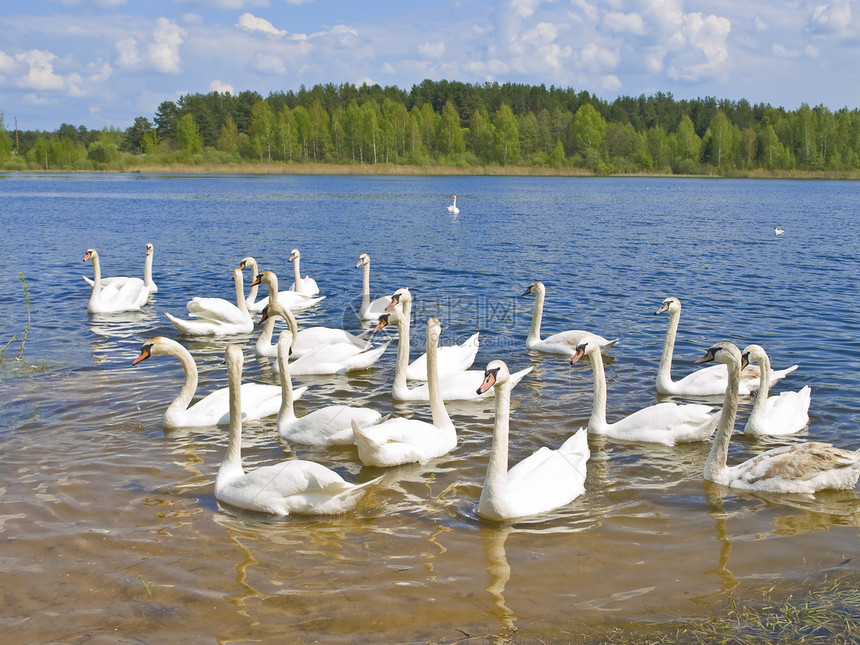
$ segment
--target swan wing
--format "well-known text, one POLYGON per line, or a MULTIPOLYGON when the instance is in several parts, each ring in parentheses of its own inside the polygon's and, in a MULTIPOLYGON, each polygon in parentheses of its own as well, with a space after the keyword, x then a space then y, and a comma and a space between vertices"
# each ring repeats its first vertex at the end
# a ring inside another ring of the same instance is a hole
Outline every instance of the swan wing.
MULTIPOLYGON (((281 390, 280 386, 255 383, 242 383, 241 390, 242 420, 247 421, 258 419, 277 414, 280 406, 281 396, 281 390)), ((190 426, 201 426, 224 425, 229 424, 229 388, 221 388, 210 393, 188 408, 184 416, 190 426)))
POLYGON ((788 391, 775 396, 768 397, 761 410, 753 410, 743 432, 755 435, 768 435, 772 436, 793 434, 801 430, 807 425, 809 420, 808 411, 811 401, 811 391, 808 385, 797 391, 788 391))
POLYGON ((292 348, 292 356, 296 358, 318 350, 325 346, 343 343, 354 345, 357 349, 356 353, 369 349, 371 342, 358 337, 345 330, 319 326, 301 329, 296 336, 292 348))
POLYGON ((705 440, 711 436, 719 421, 719 412, 714 412, 712 407, 699 404, 679 404, 672 402, 664 402, 641 409, 608 426, 607 434, 620 440, 662 443, 668 445, 683 442, 705 440))
POLYGON ((452 432, 450 428, 440 429, 430 423, 414 419, 393 418, 376 425, 362 428, 353 422, 353 431, 360 460, 367 465, 384 467, 425 461, 445 454, 457 446, 456 432, 452 432))
POLYGON ((860 452, 841 449, 823 442, 809 442, 772 449, 729 469, 731 474, 731 486, 778 492, 788 492, 809 493, 826 488, 846 489, 854 487, 860 475, 860 452))
MULTIPOLYGON (((464 344, 441 346, 437 348, 437 367, 440 377, 452 373, 468 370, 473 364, 479 348, 479 332, 475 332, 464 344)), ((427 357, 425 353, 409 364, 406 374, 407 380, 427 381, 427 357)))
POLYGON ((247 321, 249 317, 246 313, 242 312, 236 305, 222 298, 200 297, 195 297, 185 305, 189 316, 201 320, 223 323, 236 324, 241 324, 247 321))
POLYGON ((361 427, 372 425, 378 423, 382 416, 378 411, 363 407, 353 407, 345 405, 333 405, 317 409, 300 418, 294 419, 288 424, 282 425, 279 418, 278 428, 280 435, 290 441, 307 445, 352 445, 355 441, 352 425, 353 420, 361 427))

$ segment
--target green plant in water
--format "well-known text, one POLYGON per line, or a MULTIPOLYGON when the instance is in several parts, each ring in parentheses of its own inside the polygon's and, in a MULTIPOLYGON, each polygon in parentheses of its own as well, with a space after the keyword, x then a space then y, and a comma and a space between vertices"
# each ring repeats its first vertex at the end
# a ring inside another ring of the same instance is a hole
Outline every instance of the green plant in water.
MULTIPOLYGON (((24 293, 24 300, 27 317, 27 322, 21 340, 19 341, 20 345, 17 360, 21 360, 25 345, 31 322, 30 299, 28 285, 27 281, 23 273, 19 273, 19 279, 21 280, 24 293)), ((0 360, 5 360, 8 347, 14 341, 18 340, 17 335, 11 338, 3 347, 0 351, 0 360)))

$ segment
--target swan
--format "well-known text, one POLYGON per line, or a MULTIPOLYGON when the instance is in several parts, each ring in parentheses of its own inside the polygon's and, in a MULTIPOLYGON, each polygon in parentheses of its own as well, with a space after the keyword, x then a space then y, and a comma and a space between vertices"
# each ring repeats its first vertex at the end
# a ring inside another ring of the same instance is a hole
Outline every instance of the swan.
POLYGON ((743 362, 756 362, 761 368, 760 383, 753 406, 743 432, 755 436, 766 436, 794 434, 805 427, 809 420, 808 413, 811 397, 811 389, 807 384, 799 391, 788 391, 769 397, 769 384, 771 371, 769 357, 761 346, 752 343, 742 351, 743 362))
POLYGON ((569 438, 556 451, 543 446, 508 470, 509 417, 510 407, 510 373, 505 363, 499 359, 488 363, 479 391, 495 387, 495 418, 490 456, 478 507, 478 515, 488 520, 505 521, 544 513, 568 504, 583 493, 586 474, 586 464, 590 456, 586 429, 582 428, 569 438))
POLYGON ((377 298, 371 301, 370 296, 369 278, 370 270, 370 259, 368 254, 362 253, 359 257, 357 262, 355 268, 363 267, 363 277, 362 300, 359 310, 359 319, 363 321, 376 321, 380 315, 384 312, 390 301, 390 297, 388 296, 377 298))
POLYGON ((459 209, 456 205, 456 195, 454 195, 453 198, 453 203, 447 207, 448 212, 455 215, 459 214, 460 210, 459 209))
POLYGON ((126 278, 107 283, 102 282, 99 256, 95 249, 87 249, 84 256, 83 261, 92 260, 94 275, 92 292, 88 301, 87 310, 89 314, 102 313, 111 313, 131 311, 139 311, 147 302, 150 292, 144 281, 138 278, 126 278))
MULTIPOLYGON (((229 388, 222 388, 212 392, 192 405, 190 404, 196 392, 198 381, 198 369, 193 357, 183 345, 167 337, 154 337, 144 342, 138 355, 131 364, 136 365, 151 356, 162 355, 170 355, 179 359, 184 370, 185 380, 179 394, 168 407, 163 416, 163 425, 165 429, 170 429, 224 425, 229 422, 229 388)), ((245 382, 242 386, 242 417, 248 421, 276 414, 281 404, 281 386, 245 382)), ((293 401, 301 396, 307 388, 303 387, 293 391, 293 401)))
POLYGON ((778 236, 784 234, 784 228, 775 225, 774 229, 774 233, 778 236))
POLYGON ((707 440, 715 430, 719 417, 719 413, 713 412, 710 406, 699 404, 679 404, 672 402, 663 402, 643 408, 613 423, 608 423, 606 419, 606 399, 607 389, 603 361, 598 342, 591 338, 587 339, 576 348, 576 353, 570 361, 573 365, 584 355, 588 356, 592 364, 594 383, 594 390, 592 411, 587 431, 621 441, 648 442, 659 443, 671 446, 677 443, 707 440))
MULTIPOLYGON (((154 247, 152 243, 147 243, 145 248, 144 283, 148 288, 150 294, 158 292, 158 287, 154 282, 152 276, 152 268, 154 252, 154 247)), ((113 276, 111 277, 103 277, 101 280, 102 285, 105 286, 116 282, 129 280, 131 278, 124 276, 113 276)), ((94 286, 94 280, 85 276, 84 279, 90 286, 94 286)))
POLYGON ((421 463, 446 454, 457 446, 456 430, 446 410, 440 391, 436 360, 441 325, 438 319, 430 318, 427 323, 428 382, 432 423, 415 419, 391 418, 379 424, 362 428, 353 420, 352 426, 359 458, 366 465, 385 467, 417 462, 421 463))
MULTIPOLYGON (((259 312, 269 303, 272 293, 276 293, 279 301, 291 311, 301 311, 313 307, 327 296, 312 297, 295 291, 278 291, 277 279, 275 277, 274 286, 269 285, 269 296, 256 300, 260 282, 252 280, 249 293, 245 301, 250 312, 259 312)), ((252 276, 259 276, 258 264, 253 257, 247 256, 239 264, 240 269, 249 268, 252 276)))
POLYGON ((319 289, 317 283, 313 278, 306 276, 303 279, 300 275, 300 261, 301 255, 298 249, 292 249, 291 253, 289 257, 289 261, 294 263, 294 281, 290 289, 308 296, 315 296, 319 294, 319 289))
POLYGON ((187 335, 198 335, 219 336, 249 333, 253 331, 254 325, 251 315, 248 311, 244 297, 243 278, 242 269, 236 268, 233 272, 236 295, 236 305, 222 298, 206 297, 196 297, 187 303, 186 307, 192 320, 185 320, 177 318, 165 311, 166 316, 180 333, 187 335))
POLYGON ((311 327, 299 330, 296 320, 292 313, 278 301, 263 308, 260 323, 266 323, 255 347, 258 356, 277 357, 277 345, 271 344, 274 322, 276 316, 283 318, 287 323, 294 336, 290 357, 295 360, 329 346, 344 344, 350 347, 345 348, 354 354, 368 350, 371 346, 371 342, 344 330, 320 326, 311 327))
POLYGON ((582 330, 569 330, 556 333, 542 340, 540 334, 545 296, 545 286, 542 282, 536 281, 529 285, 522 295, 535 295, 535 301, 530 331, 526 341, 527 349, 549 353, 560 354, 570 357, 574 354, 576 347, 582 340, 587 335, 597 338, 601 345, 601 351, 605 354, 617 343, 619 339, 609 340, 582 330))
POLYGON ((316 409, 301 417, 295 416, 293 390, 288 359, 293 336, 291 331, 285 330, 280 333, 278 345, 278 359, 281 388, 281 403, 276 422, 280 436, 292 442, 310 445, 326 446, 333 445, 352 445, 355 441, 351 423, 355 421, 360 427, 371 425, 379 422, 382 416, 378 411, 365 407, 355 407, 344 405, 331 405, 316 409))
POLYGON ((717 361, 727 366, 729 382, 725 395, 718 428, 703 473, 704 479, 732 488, 785 493, 811 493, 825 489, 852 489, 860 476, 860 452, 837 448, 828 443, 808 442, 773 448, 734 466, 727 466, 728 449, 737 414, 740 373, 743 363, 741 352, 733 343, 721 342, 708 349, 705 355, 694 362, 717 361))
MULTIPOLYGON (((469 337, 464 343, 457 345, 448 345, 437 348, 437 359, 438 373, 442 376, 453 373, 467 370, 472 366, 479 348, 479 331, 469 337)), ((386 310, 393 309, 399 305, 408 323, 411 323, 412 307, 412 296, 408 288, 399 288, 392 296, 386 310)), ((406 370, 406 380, 427 381, 426 352, 409 364, 406 370)), ((407 339, 408 337, 408 324, 407 326, 407 339)))
MULTIPOLYGON (((657 374, 656 385, 658 394, 685 396, 716 396, 724 394, 728 379, 727 371, 725 365, 720 364, 697 370, 677 381, 672 380, 671 371, 674 347, 681 311, 680 299, 668 296, 654 315, 668 312, 670 317, 666 336, 657 374)), ((740 394, 747 395, 755 391, 759 385, 760 369, 756 366, 749 366, 742 371, 739 389, 740 394)), ((788 374, 797 369, 797 364, 783 370, 778 370, 771 373, 770 385, 772 386, 788 374)))
POLYGON ((369 487, 379 482, 381 477, 357 485, 347 482, 336 472, 315 462, 296 459, 258 468, 247 473, 243 470, 241 454, 242 418, 240 412, 243 394, 240 388, 243 358, 241 349, 235 345, 228 345, 225 354, 229 379, 230 409, 229 440, 227 450, 216 476, 214 488, 215 497, 221 502, 235 507, 279 515, 301 514, 314 515, 343 513, 352 509, 369 487))
MULTIPOLYGON (((429 382, 412 388, 407 387, 407 378, 406 374, 409 350, 409 319, 402 310, 393 309, 381 316, 374 332, 378 331, 386 325, 393 323, 398 327, 398 344, 392 393, 395 401, 430 401, 429 382)), ((483 372, 476 370, 467 370, 447 373, 443 376, 437 368, 437 373, 443 377, 440 389, 442 398, 447 401, 460 400, 477 400, 494 396, 494 389, 479 395, 476 390, 483 380, 483 372)), ((511 375, 511 388, 534 368, 532 366, 511 375)), ((428 382, 430 375, 428 360, 428 382)))

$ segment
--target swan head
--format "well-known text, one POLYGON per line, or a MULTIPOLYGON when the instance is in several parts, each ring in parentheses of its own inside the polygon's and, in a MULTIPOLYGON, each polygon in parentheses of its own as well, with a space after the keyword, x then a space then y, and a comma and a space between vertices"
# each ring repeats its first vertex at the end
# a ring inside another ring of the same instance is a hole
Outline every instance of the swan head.
POLYGON ((280 316, 286 320, 288 320, 285 307, 281 303, 275 302, 271 302, 262 309, 259 323, 263 323, 269 318, 275 316, 280 316))
POLYGON ((764 348, 756 344, 750 344, 741 351, 742 364, 742 368, 751 363, 756 363, 760 365, 765 360, 768 358, 764 348))
POLYGON ((435 339, 438 343, 438 340, 441 335, 441 323, 439 319, 431 317, 427 322, 427 339, 435 339))
POLYGON ((145 249, 146 247, 146 251, 145 254, 148 255, 152 255, 154 252, 154 247, 152 243, 147 243, 145 249))
POLYGON ((736 365, 741 367, 745 366, 740 350, 733 343, 727 342, 720 342, 709 348, 703 356, 694 361, 695 364, 699 364, 712 361, 720 362, 729 366, 736 365))
POLYGON ((166 337, 155 337, 145 341, 141 347, 139 355, 131 362, 133 366, 155 355, 176 354, 175 346, 180 344, 166 337))
POLYGON ((599 355, 601 351, 600 343, 597 338, 589 334, 587 334, 576 347, 574 353, 569 362, 573 364, 577 363, 583 356, 587 354, 591 355, 595 353, 599 355))
POLYGON ((94 258, 98 257, 98 255, 95 249, 90 248, 86 250, 83 260, 85 262, 94 258))
POLYGON ((507 382, 510 375, 509 371, 504 361, 500 360, 493 360, 487 366, 484 373, 484 378, 481 384, 475 392, 480 395, 487 392, 490 388, 507 382))
POLYGON ((545 294, 545 287, 543 283, 538 281, 535 281, 528 286, 522 295, 532 295, 545 294))
POLYGON ((226 347, 224 361, 228 367, 237 367, 240 372, 244 362, 244 355, 241 348, 237 345, 231 344, 226 347))
POLYGON ((393 310, 397 306, 411 301, 411 293, 408 288, 400 288, 393 293, 390 302, 386 308, 386 311, 393 310))
POLYGON ((398 324, 405 321, 405 317, 400 309, 391 309, 382 314, 377 320, 377 324, 373 329, 371 333, 375 333, 379 331, 389 324, 398 324))
POLYGON ((359 257, 357 263, 355 264, 355 268, 359 268, 365 265, 370 265, 370 260, 369 255, 363 252, 359 257))
POLYGON ((254 286, 262 284, 266 284, 271 290, 277 291, 278 284, 276 275, 273 271, 267 270, 257 274, 253 281, 251 282, 250 286, 254 286))
POLYGON ((295 260, 299 260, 301 256, 299 250, 294 248, 293 250, 292 248, 290 255, 288 259, 291 263, 295 260))
POLYGON ((662 303, 659 309, 654 312, 655 315, 668 311, 671 315, 681 311, 681 305, 680 300, 674 297, 667 297, 662 303))
POLYGON ((257 269, 258 265, 254 257, 248 256, 241 260, 239 267, 241 269, 250 268, 252 271, 252 273, 257 273, 257 269))

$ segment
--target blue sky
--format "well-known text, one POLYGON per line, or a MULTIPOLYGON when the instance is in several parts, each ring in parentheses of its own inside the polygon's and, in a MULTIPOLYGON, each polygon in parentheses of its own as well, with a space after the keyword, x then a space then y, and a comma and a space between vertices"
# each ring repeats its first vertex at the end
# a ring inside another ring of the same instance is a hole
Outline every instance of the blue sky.
POLYGON ((860 0, 722 0, 716 3, 699 0, 381 0, 32 0, 7 4, 0 19, 0 106, 7 128, 17 119, 20 129, 56 130, 62 122, 97 129, 107 126, 127 128, 138 115, 152 118, 159 103, 193 92, 256 90, 263 95, 323 83, 375 83, 408 89, 425 79, 482 83, 489 81, 552 85, 589 91, 603 98, 672 93, 676 99, 710 96, 797 109, 804 102, 836 109, 860 107, 860 0))

